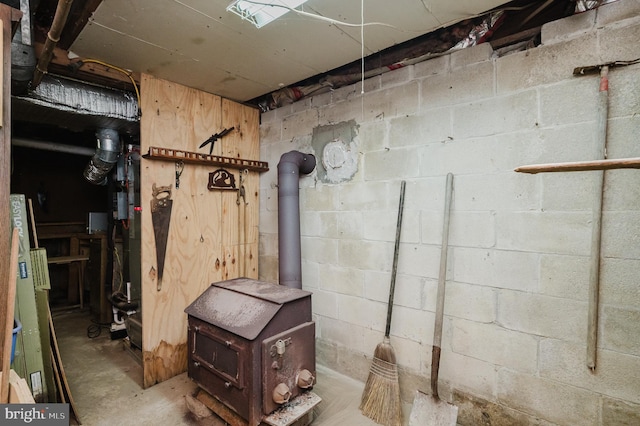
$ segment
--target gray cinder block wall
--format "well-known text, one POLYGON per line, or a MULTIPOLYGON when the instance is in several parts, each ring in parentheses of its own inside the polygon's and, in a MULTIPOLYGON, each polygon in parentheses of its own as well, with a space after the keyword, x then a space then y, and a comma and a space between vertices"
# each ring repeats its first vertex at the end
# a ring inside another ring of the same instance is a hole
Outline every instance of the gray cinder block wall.
MULTIPOLYGON (((408 181, 391 338, 400 365, 402 398, 410 404, 416 388, 428 392, 446 173, 455 174, 449 245, 440 395, 460 406, 459 424, 588 425, 640 424, 640 170, 606 171, 602 236, 602 259, 597 368, 594 374, 585 367, 592 201, 595 193, 593 172, 530 174, 514 173, 513 168, 529 164, 596 159, 596 104, 599 76, 574 77, 574 67, 640 58, 640 1, 623 0, 543 26, 541 47, 499 57, 487 43, 381 75, 360 83, 262 114, 261 157, 272 169, 261 178, 260 279, 277 283, 277 164, 281 154, 294 149, 315 154, 320 167, 300 180, 303 271, 303 288, 312 291, 319 362, 360 380, 366 380, 374 348, 383 338, 401 179, 408 181), (330 180, 326 169, 343 168, 338 179, 330 180)), ((640 157, 640 65, 611 69, 608 144, 608 158, 640 157)))

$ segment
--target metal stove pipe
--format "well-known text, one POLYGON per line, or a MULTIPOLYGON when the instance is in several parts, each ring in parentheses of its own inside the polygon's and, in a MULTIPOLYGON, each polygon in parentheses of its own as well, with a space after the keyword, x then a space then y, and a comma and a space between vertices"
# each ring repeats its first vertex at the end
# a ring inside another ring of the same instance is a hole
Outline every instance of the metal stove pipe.
POLYGON ((98 129, 96 133, 97 141, 97 148, 94 155, 85 169, 84 174, 85 179, 90 183, 98 185, 103 183, 108 173, 116 163, 121 151, 120 139, 117 130, 109 129, 98 129))
POLYGON ((278 167, 278 222, 279 264, 279 284, 292 288, 302 289, 301 245, 299 202, 299 174, 310 174, 316 166, 316 158, 311 154, 305 154, 298 151, 291 151, 282 155, 278 167))
POLYGON ((12 145, 27 148, 57 152, 77 155, 86 156, 93 156, 95 152, 95 149, 84 147, 71 145, 67 145, 55 142, 34 140, 25 138, 20 138, 12 137, 11 142, 12 145))

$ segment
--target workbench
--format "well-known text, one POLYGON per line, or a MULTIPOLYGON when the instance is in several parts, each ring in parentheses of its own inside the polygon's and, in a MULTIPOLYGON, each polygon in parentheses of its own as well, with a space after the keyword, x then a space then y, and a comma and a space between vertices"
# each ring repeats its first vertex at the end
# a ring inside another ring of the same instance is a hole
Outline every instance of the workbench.
POLYGON ((108 258, 107 234, 103 233, 87 234, 84 222, 66 222, 64 223, 48 223, 38 224, 38 239, 42 247, 52 247, 56 249, 47 260, 51 270, 51 265, 68 265, 67 303, 71 306, 79 306, 84 310, 84 293, 88 290, 90 296, 89 305, 99 322, 110 322, 110 306, 104 290, 107 278, 108 258))

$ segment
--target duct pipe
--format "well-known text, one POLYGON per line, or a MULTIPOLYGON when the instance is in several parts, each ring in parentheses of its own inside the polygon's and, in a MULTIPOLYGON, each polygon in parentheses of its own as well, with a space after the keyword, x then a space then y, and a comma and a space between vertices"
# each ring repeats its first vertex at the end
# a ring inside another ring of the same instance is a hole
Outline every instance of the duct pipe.
POLYGON ((52 142, 43 141, 21 138, 12 138, 11 142, 13 146, 49 151, 71 154, 91 157, 95 153, 95 149, 91 148, 63 144, 52 142))
POLYGON ((31 87, 33 90, 39 85, 44 75, 47 71, 49 64, 53 57, 54 50, 60 38, 63 29, 66 23, 73 0, 59 0, 50 30, 47 34, 47 38, 42 52, 37 63, 32 82, 31 87))
POLYGON ((97 148, 94 155, 85 169, 84 174, 85 179, 90 183, 98 185, 103 183, 107 174, 116 163, 120 153, 121 147, 118 132, 112 129, 98 129, 96 133, 97 141, 97 148))
POLYGON ((279 264, 279 284, 292 288, 302 288, 301 246, 299 200, 299 175, 312 173, 316 165, 316 160, 314 156, 296 151, 291 151, 282 155, 278 167, 278 222, 279 264))

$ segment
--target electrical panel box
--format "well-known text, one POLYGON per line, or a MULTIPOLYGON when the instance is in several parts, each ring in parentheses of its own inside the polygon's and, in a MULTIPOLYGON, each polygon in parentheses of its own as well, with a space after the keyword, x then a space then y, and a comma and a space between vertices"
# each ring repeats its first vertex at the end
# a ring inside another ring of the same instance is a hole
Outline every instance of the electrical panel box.
POLYGON ((87 233, 90 234, 94 234, 100 232, 106 232, 108 229, 108 220, 106 212, 89 212, 88 216, 88 220, 87 233))

